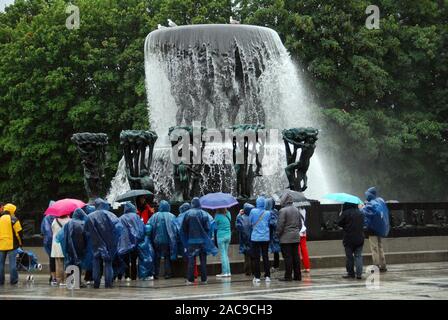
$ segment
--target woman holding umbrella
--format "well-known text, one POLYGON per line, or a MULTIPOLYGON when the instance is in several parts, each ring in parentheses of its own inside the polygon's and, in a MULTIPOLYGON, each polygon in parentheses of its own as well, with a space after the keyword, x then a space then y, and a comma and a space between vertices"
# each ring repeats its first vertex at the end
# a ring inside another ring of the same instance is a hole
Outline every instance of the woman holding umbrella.
POLYGON ((228 254, 228 250, 231 239, 231 215, 227 209, 239 203, 231 194, 219 192, 217 193, 210 193, 200 198, 200 203, 203 208, 212 209, 216 210, 215 221, 217 233, 217 240, 218 248, 221 254, 222 273, 217 275, 217 277, 231 277, 230 264, 228 254))

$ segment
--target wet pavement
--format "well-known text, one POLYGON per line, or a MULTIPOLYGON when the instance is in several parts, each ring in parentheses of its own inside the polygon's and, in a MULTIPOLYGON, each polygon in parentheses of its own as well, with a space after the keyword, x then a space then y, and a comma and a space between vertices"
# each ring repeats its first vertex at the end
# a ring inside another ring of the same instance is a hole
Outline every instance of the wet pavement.
MULTIPOLYGON (((78 290, 70 290, 64 287, 49 287, 47 275, 35 274, 34 284, 25 282, 26 274, 21 274, 19 284, 15 286, 7 284, 0 288, 0 300, 11 299, 86 299, 90 300, 99 299, 137 299, 141 300, 146 299, 255 299, 259 300, 274 299, 288 300, 293 299, 365 299, 369 300, 382 299, 448 299, 448 262, 442 263, 388 265, 388 272, 380 274, 379 281, 373 283, 366 281, 365 274, 363 280, 345 280, 340 277, 345 273, 343 268, 311 270, 311 274, 303 274, 303 282, 281 282, 276 279, 282 276, 281 272, 273 274, 271 283, 267 283, 263 280, 258 284, 253 284, 251 277, 240 275, 233 275, 231 279, 219 279, 214 276, 209 277, 207 285, 195 284, 191 286, 186 286, 183 279, 179 278, 166 280, 120 282, 116 282, 113 289, 103 289, 103 283, 101 289, 85 288, 78 290)), ((5 281, 9 280, 8 274, 5 281)))

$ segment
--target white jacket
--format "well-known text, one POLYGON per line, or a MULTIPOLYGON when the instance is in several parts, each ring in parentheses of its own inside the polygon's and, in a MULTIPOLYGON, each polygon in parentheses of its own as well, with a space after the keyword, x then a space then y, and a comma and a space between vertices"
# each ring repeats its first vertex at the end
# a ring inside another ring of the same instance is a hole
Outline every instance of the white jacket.
POLYGON ((51 225, 53 237, 51 252, 51 257, 54 258, 64 258, 64 256, 61 245, 60 244, 56 242, 56 238, 57 234, 62 228, 63 226, 71 220, 70 217, 67 217, 62 219, 60 218, 55 218, 51 225), (57 222, 58 220, 61 225, 61 227, 57 222))

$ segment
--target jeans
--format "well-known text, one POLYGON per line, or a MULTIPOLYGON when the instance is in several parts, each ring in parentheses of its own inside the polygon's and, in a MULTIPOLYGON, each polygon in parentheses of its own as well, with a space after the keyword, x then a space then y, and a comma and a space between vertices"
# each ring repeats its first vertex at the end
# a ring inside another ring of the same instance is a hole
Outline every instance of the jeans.
POLYGON ((230 268, 230 264, 228 255, 228 251, 230 243, 230 237, 226 239, 218 240, 218 247, 221 256, 222 274, 229 274, 231 273, 230 268))
POLYGON ((369 238, 370 248, 371 248, 373 264, 378 266, 381 270, 386 268, 386 262, 383 245, 383 238, 376 236, 372 236, 372 234, 369 238))
POLYGON ((280 265, 280 259, 279 252, 274 252, 274 259, 273 268, 274 268, 278 269, 280 265))
POLYGON ((105 261, 100 257, 96 258, 96 256, 93 260, 93 272, 94 288, 99 288, 101 280, 102 274, 103 273, 101 269, 104 263, 103 271, 104 269, 105 282, 105 286, 106 288, 110 288, 112 287, 113 277, 114 271, 113 273, 112 261, 105 261))
POLYGON ((289 280, 293 280, 293 273, 294 275, 294 280, 301 280, 300 260, 298 253, 298 249, 299 243, 291 243, 283 244, 282 242, 281 246, 282 254, 284 258, 285 269, 285 273, 284 278, 289 280))
POLYGON ((363 266, 362 253, 363 245, 356 247, 345 246, 346 260, 346 266, 347 274, 350 276, 355 276, 355 267, 356 269, 356 276, 361 277, 363 272, 363 266))
POLYGON ((6 256, 9 255, 9 261, 10 279, 10 283, 15 285, 18 281, 18 273, 16 265, 16 257, 17 251, 15 250, 11 250, 9 251, 0 251, 0 285, 4 285, 5 279, 5 270, 6 256))
POLYGON ((252 263, 253 273, 255 278, 259 279, 261 275, 260 266, 260 251, 262 256, 264 269, 265 277, 270 277, 270 264, 268 252, 269 245, 269 241, 264 242, 260 242, 252 241, 252 263))
POLYGON ((154 276, 157 277, 159 276, 161 258, 164 257, 164 275, 167 276, 171 276, 171 270, 170 245, 168 244, 155 244, 154 248, 155 256, 154 261, 155 259, 154 268, 154 276))
POLYGON ((190 282, 194 282, 194 268, 196 257, 199 254, 200 261, 201 281, 203 282, 207 281, 207 255, 205 247, 203 244, 193 244, 188 246, 187 251, 188 259, 187 280, 190 282))

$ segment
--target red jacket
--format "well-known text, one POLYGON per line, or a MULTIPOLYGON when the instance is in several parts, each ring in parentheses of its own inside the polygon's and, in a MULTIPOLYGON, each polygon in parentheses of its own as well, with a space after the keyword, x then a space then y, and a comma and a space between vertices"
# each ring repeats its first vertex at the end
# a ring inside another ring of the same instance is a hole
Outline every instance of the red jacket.
POLYGON ((148 204, 146 204, 144 210, 142 211, 138 210, 138 214, 142 219, 145 225, 154 213, 154 209, 148 204))

